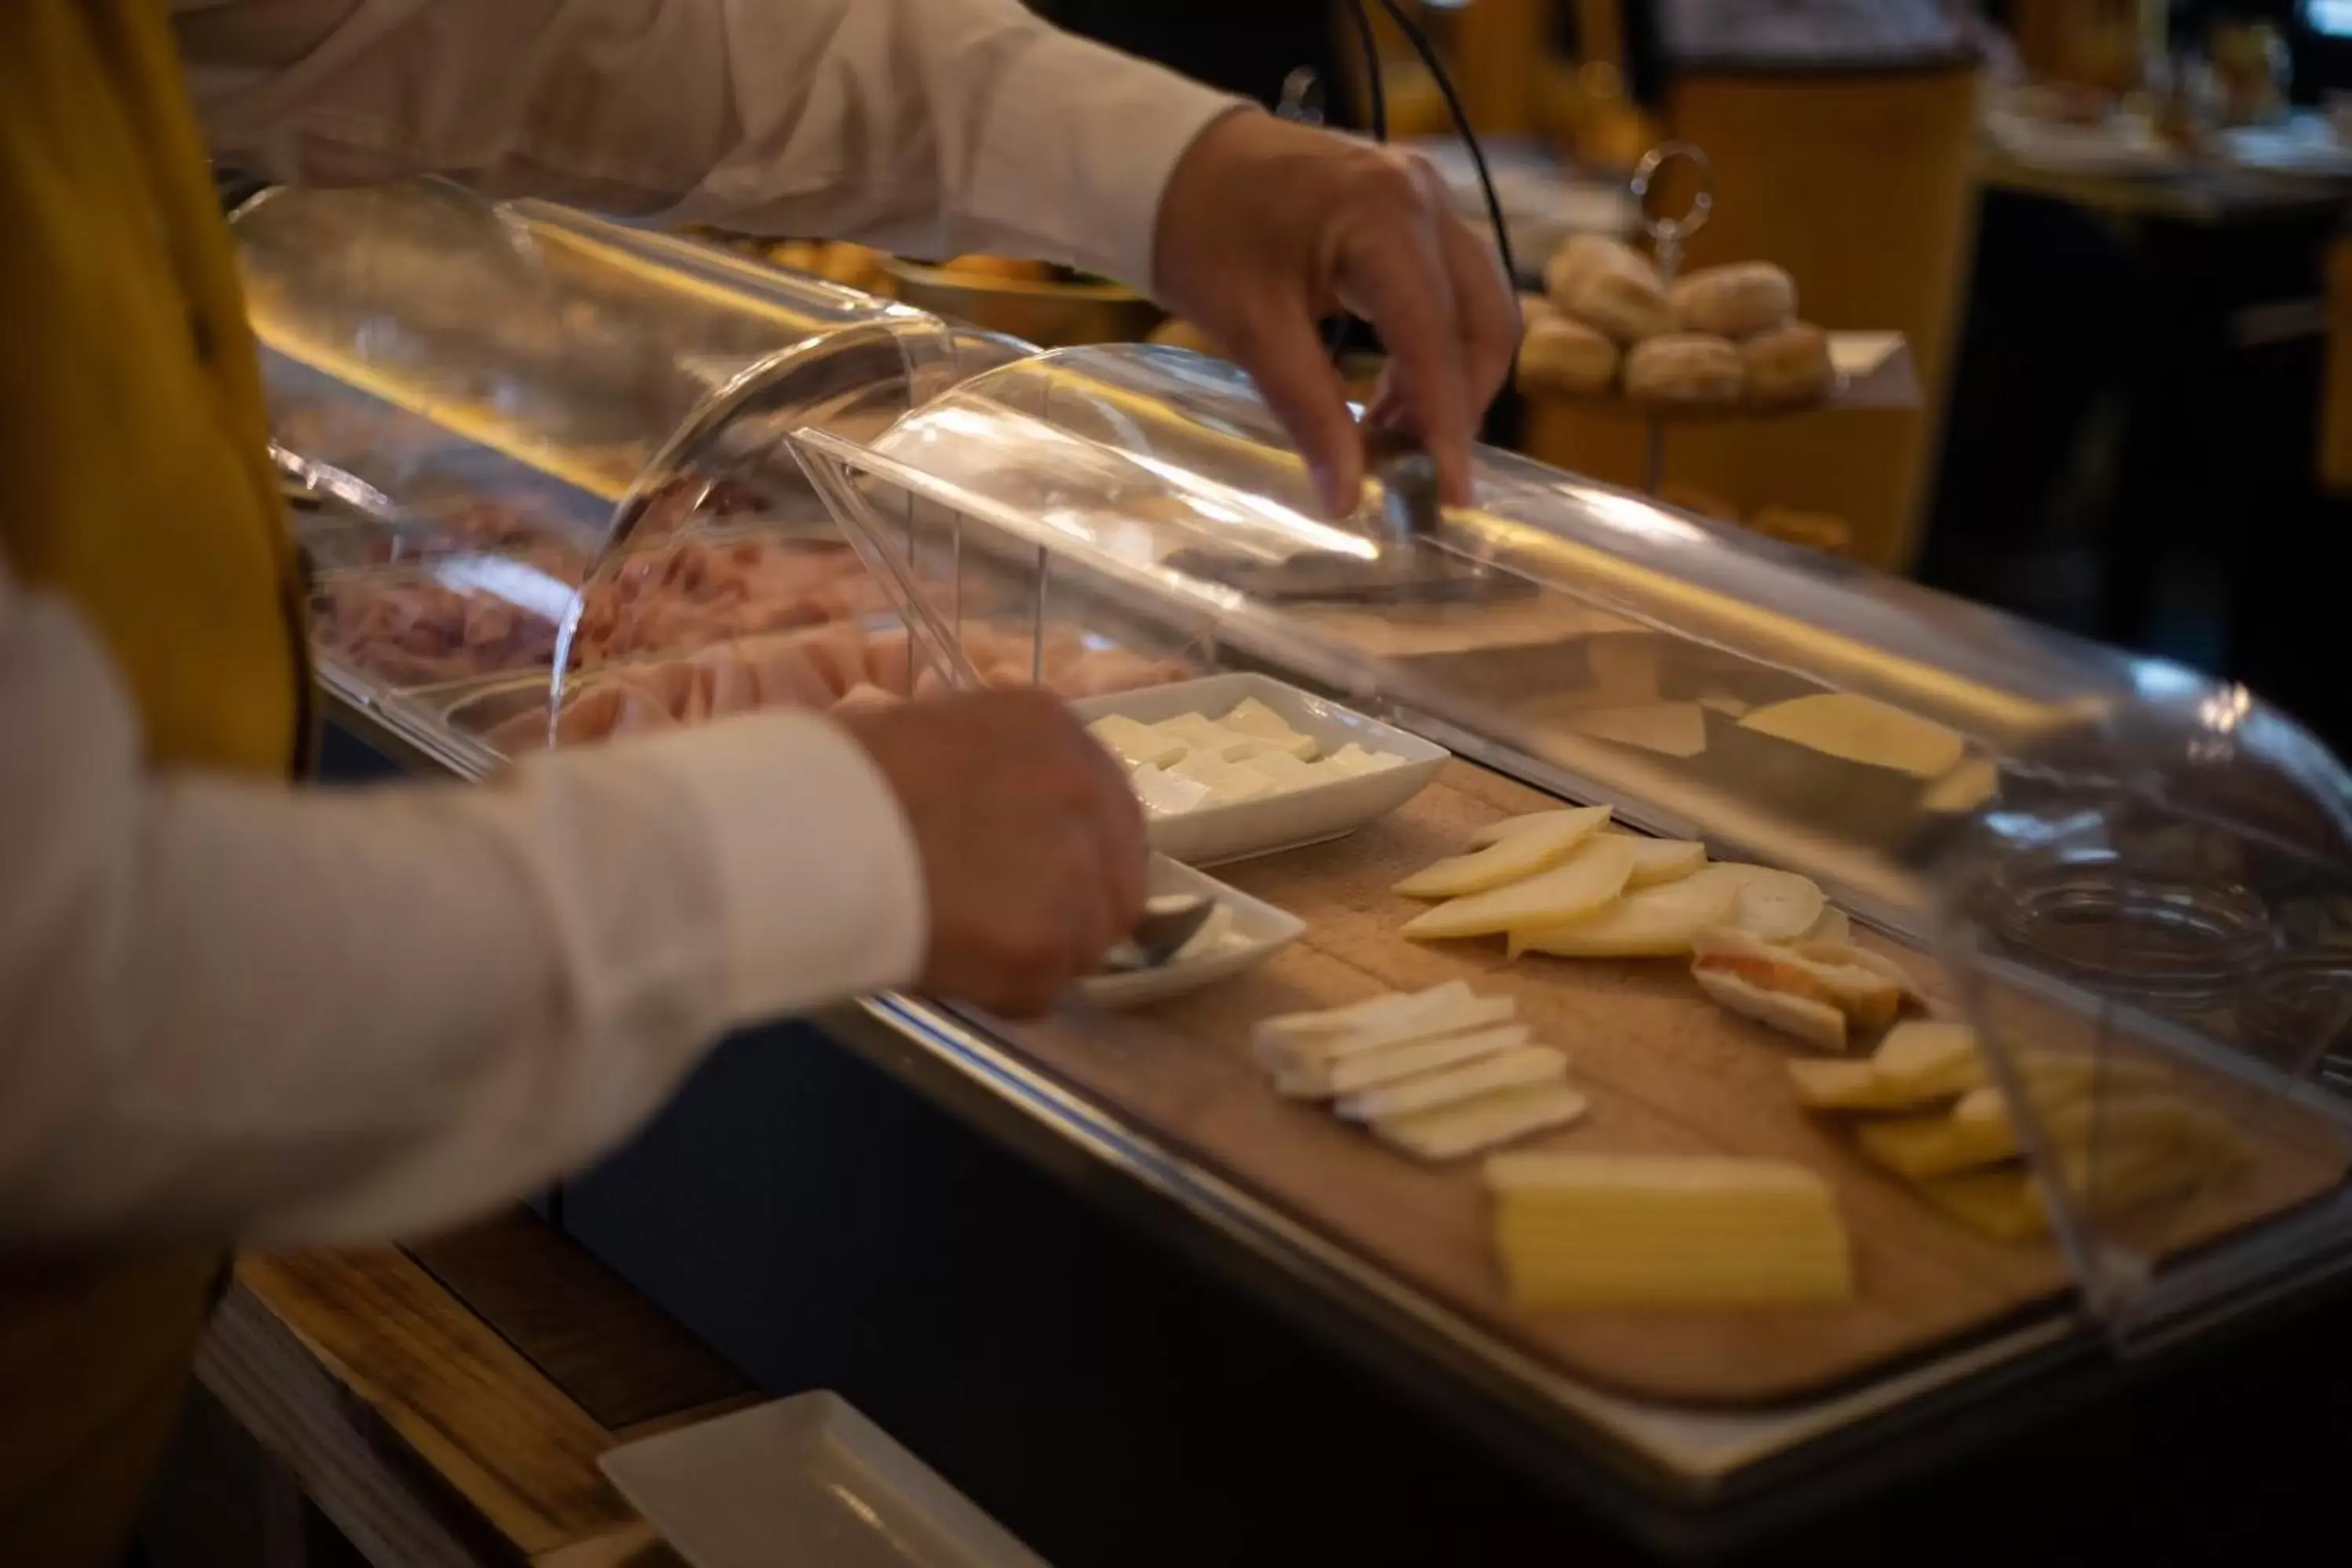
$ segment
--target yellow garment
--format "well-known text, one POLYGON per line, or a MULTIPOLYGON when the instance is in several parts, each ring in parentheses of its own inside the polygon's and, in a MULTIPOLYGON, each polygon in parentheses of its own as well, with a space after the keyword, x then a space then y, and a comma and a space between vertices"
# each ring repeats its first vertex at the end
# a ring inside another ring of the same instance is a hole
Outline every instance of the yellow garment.
MULTIPOLYGON (((295 763, 304 731, 301 646, 289 555, 278 519, 258 377, 198 132, 183 95, 162 0, 5 0, 0 8, 0 544, 20 581, 63 594, 99 630, 136 698, 153 761, 282 775, 295 763)), ((0 1255, 0 1563, 112 1568, 182 1396, 219 1254, 195 1249, 119 1258, 35 1259, 0 1255)))

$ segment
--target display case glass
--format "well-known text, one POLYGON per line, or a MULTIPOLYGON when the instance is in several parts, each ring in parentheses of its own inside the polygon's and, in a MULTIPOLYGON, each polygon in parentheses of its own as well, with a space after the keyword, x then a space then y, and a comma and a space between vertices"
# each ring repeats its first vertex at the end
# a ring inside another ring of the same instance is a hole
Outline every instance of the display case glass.
MULTIPOLYGON (((425 181, 365 190, 272 190, 241 208, 233 224, 298 536, 313 572, 313 638, 323 673, 348 697, 401 715, 471 771, 548 738, 547 699, 558 658, 603 668, 674 663, 711 643, 838 621, 857 613, 866 582, 796 470, 698 485, 645 481, 647 469, 738 382, 755 382, 789 422, 866 437, 973 370, 1008 362, 1028 349, 856 291, 541 203, 492 204, 444 182, 425 181)), ((640 701, 616 707, 613 721, 626 730, 661 721, 640 701)))
MULTIPOLYGON (((1196 668, 1270 669, 1570 800, 1612 805, 1624 822, 1815 879, 1847 911, 1919 953, 1975 1025, 2026 1167, 1935 1193, 1939 1205, 2055 1237, 2092 1307, 2126 1340, 2252 1300, 2275 1273, 2313 1266, 2346 1238, 2347 1103, 2326 1087, 2352 1005, 2352 784, 2323 747, 2242 689, 2089 644, 1495 451, 1479 454, 1475 501, 1417 533, 1389 519, 1377 479, 1353 517, 1321 519, 1306 470, 1238 371, 1174 349, 1107 346, 1043 354, 971 379, 865 445, 811 430, 790 443, 883 577, 930 606, 917 616, 967 649, 966 679, 1045 675, 1088 641, 1196 668)), ((739 460, 781 462, 771 424, 739 460)))

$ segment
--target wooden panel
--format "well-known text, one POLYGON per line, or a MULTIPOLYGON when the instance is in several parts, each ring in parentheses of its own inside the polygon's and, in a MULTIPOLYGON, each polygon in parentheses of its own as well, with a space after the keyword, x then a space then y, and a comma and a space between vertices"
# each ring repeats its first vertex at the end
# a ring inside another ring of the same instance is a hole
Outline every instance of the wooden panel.
MULTIPOLYGON (((1791 1043, 1706 1002, 1678 963, 1534 959, 1508 965, 1497 943, 1414 945, 1394 932, 1414 906, 1386 890, 1404 872, 1461 847, 1475 825, 1551 803, 1537 793, 1458 761, 1438 784, 1391 817, 1348 839, 1218 869, 1219 876, 1306 919, 1308 936, 1250 976, 1143 1015, 1070 1015, 1013 1034, 1033 1059, 1552 1364, 1595 1383, 1650 1397, 1706 1404, 1749 1404, 1796 1397, 2002 1321, 2069 1289, 2069 1276, 2053 1247, 1999 1245, 1947 1222, 1847 1151, 1795 1104, 1782 1064, 1791 1043), (1321 1110, 1277 1099, 1246 1053, 1247 1026, 1265 1015, 1341 1004, 1385 990, 1425 987, 1460 975, 1516 997, 1538 1038, 1573 1052, 1572 1076, 1594 1104, 1586 1121, 1537 1144, 1588 1151, 1718 1152, 1796 1159, 1830 1180, 1854 1241, 1860 1297, 1843 1308, 1739 1313, 1523 1315, 1509 1308, 1487 1248, 1485 1205, 1475 1162, 1433 1171, 1390 1152, 1321 1110)), ((2336 1181, 2342 1161, 2272 1156, 2207 1199, 2175 1235, 2208 1234, 2306 1197, 2336 1181)), ((1934 988, 1927 965, 1908 961, 1934 988)))
POLYGON ((487 1322, 604 1429, 635 1428, 751 1394, 748 1381, 586 1251, 526 1210, 518 1208, 477 1226, 405 1249, 466 1307, 487 1322))
POLYGON ((523 1356, 402 1253, 386 1248, 345 1252, 307 1249, 241 1258, 238 1285, 267 1307, 335 1381, 372 1409, 418 1460, 465 1500, 499 1538, 524 1555, 541 1553, 631 1523, 635 1516, 601 1478, 594 1460, 614 1441, 597 1423, 540 1374, 523 1356))

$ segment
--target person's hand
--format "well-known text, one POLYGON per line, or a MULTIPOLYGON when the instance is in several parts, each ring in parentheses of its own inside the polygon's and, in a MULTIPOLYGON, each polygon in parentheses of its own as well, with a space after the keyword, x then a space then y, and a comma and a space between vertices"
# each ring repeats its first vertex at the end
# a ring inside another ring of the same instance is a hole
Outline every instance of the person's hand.
POLYGON ((1146 847, 1141 811, 1122 770, 1057 698, 1030 689, 968 694, 837 716, 887 778, 911 827, 923 868, 929 914, 929 947, 918 987, 929 994, 973 1003, 1007 1016, 1034 1016, 1049 1009, 1071 981, 1094 972, 1106 951, 1129 935, 1144 912, 1146 847))
POLYGON ((1516 298, 1490 245, 1454 214, 1440 176, 1421 159, 1244 110, 1216 120, 1181 156, 1160 202, 1154 242, 1154 289, 1163 304, 1204 329, 1249 372, 1308 460, 1323 505, 1336 516, 1353 510, 1360 497, 1361 442, 1316 322, 1343 308, 1378 328, 1390 361, 1367 423, 1418 437, 1436 461, 1444 500, 1456 505, 1469 502, 1469 448, 1485 407, 1503 384, 1520 333, 1516 298))

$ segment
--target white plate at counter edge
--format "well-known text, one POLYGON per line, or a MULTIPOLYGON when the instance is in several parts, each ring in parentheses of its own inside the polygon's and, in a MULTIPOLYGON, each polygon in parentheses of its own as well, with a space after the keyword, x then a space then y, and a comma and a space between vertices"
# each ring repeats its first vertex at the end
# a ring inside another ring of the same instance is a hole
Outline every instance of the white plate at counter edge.
POLYGON ((1108 1009, 1130 1008, 1181 995, 1234 976, 1261 963, 1305 932, 1307 924, 1297 917, 1162 855, 1153 856, 1148 886, 1151 896, 1183 893, 1210 896, 1233 910, 1233 933, 1244 941, 1196 958, 1181 959, 1156 969, 1138 973, 1088 976, 1077 983, 1076 993, 1093 1005, 1108 1009))

